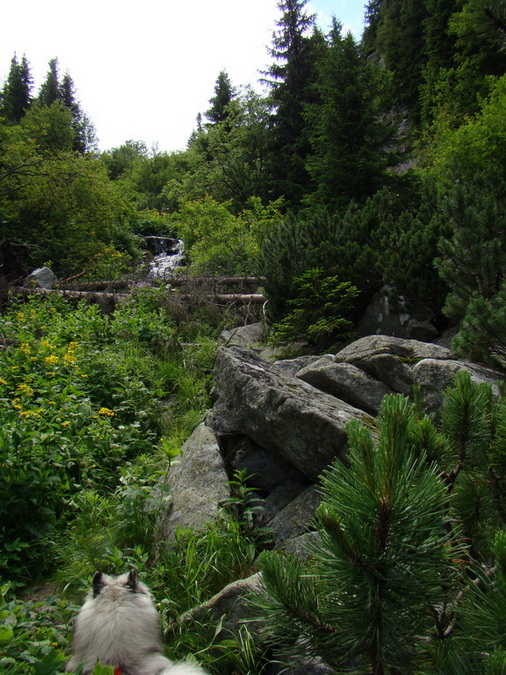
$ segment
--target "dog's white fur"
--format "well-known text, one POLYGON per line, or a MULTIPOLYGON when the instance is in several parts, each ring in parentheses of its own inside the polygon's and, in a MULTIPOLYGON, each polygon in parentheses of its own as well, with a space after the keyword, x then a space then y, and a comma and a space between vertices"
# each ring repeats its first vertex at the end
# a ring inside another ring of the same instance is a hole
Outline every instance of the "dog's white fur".
POLYGON ((80 663, 84 663, 83 675, 91 674, 97 661, 104 665, 110 665, 121 669, 122 675, 206 675, 205 671, 196 664, 186 661, 175 663, 165 657, 161 635, 159 616, 154 604, 149 589, 138 578, 136 572, 132 571, 116 577, 97 572, 94 577, 93 584, 77 617, 73 642, 73 655, 65 667, 67 671, 74 671, 80 663))

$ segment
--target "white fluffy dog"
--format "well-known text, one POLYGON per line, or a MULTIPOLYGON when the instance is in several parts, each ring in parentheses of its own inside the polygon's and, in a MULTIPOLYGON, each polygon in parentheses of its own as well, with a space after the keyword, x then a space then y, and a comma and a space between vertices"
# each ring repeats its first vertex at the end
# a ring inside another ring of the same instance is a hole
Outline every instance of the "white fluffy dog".
POLYGON ((76 621, 73 643, 73 655, 65 667, 67 671, 74 671, 80 663, 84 664, 83 675, 91 674, 97 662, 114 667, 117 674, 126 675, 207 675, 203 669, 189 661, 174 663, 165 657, 161 635, 159 616, 152 599, 150 591, 138 578, 136 572, 133 570, 128 573, 115 577, 97 572, 94 576, 92 586, 78 615, 76 621))

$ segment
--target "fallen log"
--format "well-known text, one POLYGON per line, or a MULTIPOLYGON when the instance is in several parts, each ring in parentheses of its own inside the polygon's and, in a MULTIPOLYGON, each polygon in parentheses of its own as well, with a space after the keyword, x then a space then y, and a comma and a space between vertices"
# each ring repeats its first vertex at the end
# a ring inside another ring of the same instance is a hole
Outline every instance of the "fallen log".
POLYGON ((235 302, 246 304, 250 303, 255 304, 262 304, 266 302, 266 297, 262 294, 252 294, 230 293, 221 294, 211 293, 199 293, 201 292, 193 294, 187 293, 180 293, 174 294, 175 297, 188 300, 196 298, 202 298, 206 300, 213 301, 219 304, 227 304, 235 302))
POLYGON ((186 284, 197 283, 206 283, 218 285, 261 285, 265 280, 264 278, 251 276, 197 276, 177 275, 177 274, 167 280, 170 286, 181 286, 186 284))
MULTIPOLYGON (((44 295, 57 294, 70 298, 94 300, 96 301, 103 300, 118 303, 127 298, 130 294, 98 291, 82 291, 62 289, 50 289, 19 287, 10 287, 9 294, 29 295, 34 294, 44 295)), ((266 302, 266 297, 262 294, 248 294, 234 293, 226 294, 204 293, 182 293, 172 290, 168 290, 168 294, 172 295, 176 298, 183 300, 192 300, 199 298, 211 302, 215 302, 219 304, 230 304, 235 302, 242 304, 262 304, 266 302)))
POLYGON ((128 294, 124 294, 98 291, 82 291, 63 289, 49 289, 39 288, 17 287, 11 287, 9 290, 9 294, 30 295, 34 294, 43 295, 48 295, 55 294, 67 297, 79 299, 95 299, 111 300, 118 303, 128 297, 128 294))

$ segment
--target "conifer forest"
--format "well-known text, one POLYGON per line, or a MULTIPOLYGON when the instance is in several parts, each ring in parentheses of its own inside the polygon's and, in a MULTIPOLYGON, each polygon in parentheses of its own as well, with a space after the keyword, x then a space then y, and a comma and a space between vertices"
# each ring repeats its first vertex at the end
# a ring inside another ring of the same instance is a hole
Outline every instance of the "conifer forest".
MULTIPOLYGON (((440 416, 426 415, 417 397, 386 396, 374 424, 349 423, 347 462, 336 461, 321 474, 321 500, 312 527, 321 535, 308 560, 273 550, 268 533, 255 528, 255 496, 244 475, 231 476, 231 495, 219 518, 203 530, 180 530, 172 547, 160 539, 158 521, 171 492, 161 479, 211 405, 214 359, 222 330, 247 323, 244 306, 224 307, 208 300, 209 279, 257 278, 266 302, 251 311, 269 327, 271 346, 303 342, 306 354, 324 354, 350 342, 360 318, 376 293, 387 287, 390 301, 428 319, 439 333, 453 329, 452 353, 504 374, 506 370, 506 3, 502 0, 368 0, 361 39, 345 32, 337 15, 327 34, 318 25, 307 0, 279 0, 267 66, 258 89, 231 80, 226 70, 217 73, 208 109, 200 111, 184 151, 162 152, 134 138, 117 147, 99 151, 96 130, 70 74, 61 72, 57 57, 50 61, 44 81, 33 82, 28 52, 0 65, 0 670, 7 675, 61 675, 71 648, 72 620, 95 570, 118 574, 133 567, 145 578, 160 606, 167 654, 176 661, 192 654, 212 675, 272 675, 305 657, 323 660, 328 673, 495 675, 506 673, 506 398, 460 373, 445 394, 440 416), (232 582, 261 570, 264 589, 249 600, 254 621, 226 637, 205 617, 181 623, 180 618, 232 582), (161 279, 146 280, 153 255, 146 242, 155 236, 184 242, 185 301, 161 279), (50 267, 60 282, 73 282, 83 297, 35 293, 27 278, 35 268, 50 267), (88 290, 127 289, 121 302, 107 306, 88 297, 88 290)), ((115 669, 98 663, 93 675, 111 675, 115 669)))

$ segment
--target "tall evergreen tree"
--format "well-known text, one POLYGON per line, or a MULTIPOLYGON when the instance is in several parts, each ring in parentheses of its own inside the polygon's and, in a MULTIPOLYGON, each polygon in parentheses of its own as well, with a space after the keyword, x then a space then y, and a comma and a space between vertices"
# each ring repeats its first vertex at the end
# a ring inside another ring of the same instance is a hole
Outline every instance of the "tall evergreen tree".
POLYGON ((369 0, 366 6, 365 13, 365 25, 362 37, 362 46, 365 53, 368 54, 374 51, 376 47, 378 26, 381 15, 382 0, 369 0))
POLYGON ((58 94, 59 99, 70 112, 72 117, 72 126, 74 133, 74 138, 73 149, 82 154, 91 149, 95 144, 96 140, 94 127, 89 119, 83 111, 80 104, 76 99, 74 83, 70 75, 67 72, 59 85, 58 94))
POLYGON ((275 61, 266 73, 267 81, 271 88, 270 99, 273 111, 272 124, 271 170, 274 196, 284 196, 288 204, 293 205, 299 204, 309 185, 309 177, 306 170, 305 163, 309 150, 304 113, 305 105, 314 100, 315 92, 313 85, 316 79, 317 63, 325 47, 324 37, 315 29, 315 17, 304 10, 308 0, 279 0, 278 7, 283 13, 281 18, 277 23, 278 29, 273 36, 273 46, 269 52, 275 61))
POLYGON ((379 187, 382 171, 386 164, 384 148, 390 131, 379 118, 374 92, 377 88, 374 75, 375 66, 367 63, 350 32, 343 38, 340 24, 334 20, 329 46, 321 63, 317 82, 315 86, 317 102, 306 106, 306 116, 311 153, 308 159, 307 166, 312 182, 312 190, 306 201, 313 205, 322 205, 339 210, 353 200, 359 202, 369 196, 379 187))
POLYGON ((424 0, 427 15, 423 22, 424 53, 426 60, 426 67, 436 71, 441 68, 448 68, 454 66, 455 37, 449 33, 449 22, 450 18, 459 8, 461 4, 461 0, 424 0))
POLYGON ((23 117, 30 106, 31 98, 31 89, 33 81, 31 76, 29 63, 24 55, 19 63, 15 53, 11 63, 10 71, 2 92, 2 100, 1 113, 11 122, 18 123, 23 117))
POLYGON ((43 105, 49 106, 60 99, 60 90, 58 58, 52 58, 49 63, 49 68, 45 79, 39 90, 38 101, 43 105))
POLYGON ((210 100, 211 107, 206 111, 205 116, 214 124, 225 121, 227 119, 229 112, 227 109, 230 103, 236 97, 236 92, 226 71, 220 71, 214 89, 214 95, 210 100))
POLYGON ((422 68, 424 63, 423 40, 423 23, 426 18, 427 13, 424 3, 419 0, 383 0, 377 30, 377 42, 379 53, 384 57, 387 68, 394 74, 394 90, 395 100, 398 105, 405 105, 415 111, 418 104, 418 91, 422 78, 422 68))

